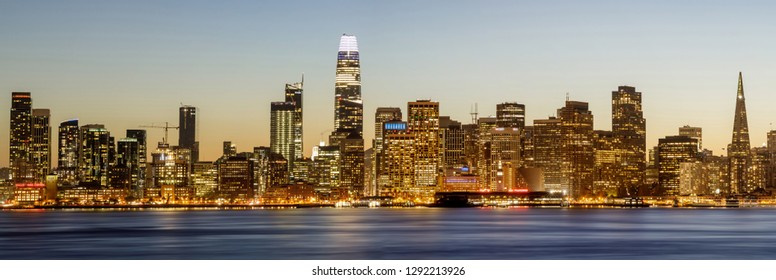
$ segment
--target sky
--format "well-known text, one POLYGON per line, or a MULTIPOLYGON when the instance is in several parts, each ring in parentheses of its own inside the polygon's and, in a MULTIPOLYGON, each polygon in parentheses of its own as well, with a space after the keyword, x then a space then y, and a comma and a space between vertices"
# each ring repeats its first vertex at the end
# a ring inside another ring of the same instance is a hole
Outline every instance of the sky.
MULTIPOLYGON (((304 154, 332 131, 337 43, 343 33, 357 35, 361 58, 365 143, 371 143, 374 133, 374 114, 376 107, 400 107, 406 116, 407 102, 425 98, 440 102, 441 114, 469 124, 471 107, 477 102, 480 116, 494 115, 497 102, 525 103, 527 123, 553 115, 564 103, 567 92, 571 100, 589 102, 597 130, 611 130, 611 92, 621 85, 631 85, 642 93, 648 149, 656 145, 658 138, 677 134, 680 126, 687 125, 703 127, 703 146, 720 155, 731 140, 738 72, 743 72, 752 147, 762 145, 776 118, 773 113, 776 84, 776 23, 774 2, 764 1, 258 1, 0 1, 0 94, 0 110, 7 112, 0 120, 0 165, 7 166, 11 91, 32 91, 33 108, 51 108, 52 154, 56 154, 56 127, 64 120, 78 118, 81 124, 101 123, 118 139, 125 137, 125 130, 145 125, 177 124, 180 104, 198 106, 198 136, 202 160, 214 160, 221 155, 222 141, 233 141, 239 152, 252 150, 253 146, 269 146, 270 102, 283 100, 284 83, 298 82, 304 72, 304 154)), ((161 140, 164 130, 149 128, 149 150, 161 140)), ((170 131, 170 143, 177 143, 177 131, 170 131)))

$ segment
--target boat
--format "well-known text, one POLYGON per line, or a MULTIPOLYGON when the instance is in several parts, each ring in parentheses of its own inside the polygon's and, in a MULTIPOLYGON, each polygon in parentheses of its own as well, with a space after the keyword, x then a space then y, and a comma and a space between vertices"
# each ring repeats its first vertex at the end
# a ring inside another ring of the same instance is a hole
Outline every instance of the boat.
POLYGON ((723 207, 735 208, 739 207, 739 200, 736 198, 727 198, 724 200, 723 207))

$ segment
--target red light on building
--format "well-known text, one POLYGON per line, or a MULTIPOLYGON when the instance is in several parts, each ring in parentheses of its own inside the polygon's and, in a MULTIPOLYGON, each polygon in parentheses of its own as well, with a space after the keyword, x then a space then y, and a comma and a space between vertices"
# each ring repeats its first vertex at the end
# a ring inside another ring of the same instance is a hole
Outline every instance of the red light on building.
POLYGON ((527 189, 510 189, 509 192, 520 193, 527 193, 530 191, 527 189))

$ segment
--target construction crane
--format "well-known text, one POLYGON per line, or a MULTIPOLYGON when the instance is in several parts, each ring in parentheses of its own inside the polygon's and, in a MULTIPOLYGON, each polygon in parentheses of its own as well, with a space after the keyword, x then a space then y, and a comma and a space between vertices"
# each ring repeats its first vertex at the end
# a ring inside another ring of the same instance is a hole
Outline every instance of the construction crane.
POLYGON ((168 134, 168 130, 171 129, 179 129, 179 127, 177 126, 169 126, 169 123, 167 122, 166 121, 164 126, 150 125, 140 125, 140 127, 149 128, 159 128, 164 129, 164 138, 162 139, 162 143, 167 144, 168 134))

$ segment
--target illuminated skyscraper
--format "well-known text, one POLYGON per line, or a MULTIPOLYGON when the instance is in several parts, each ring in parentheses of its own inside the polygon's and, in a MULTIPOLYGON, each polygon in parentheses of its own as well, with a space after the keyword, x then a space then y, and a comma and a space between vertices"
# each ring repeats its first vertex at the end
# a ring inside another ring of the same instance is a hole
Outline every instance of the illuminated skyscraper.
POLYGON ((402 113, 400 108, 392 107, 380 107, 376 109, 375 118, 375 136, 373 140, 374 155, 375 161, 374 159, 375 164, 373 169, 375 173, 374 177, 375 181, 375 186, 386 185, 388 184, 388 171, 384 167, 383 147, 384 145, 384 131, 383 124, 389 121, 401 121, 402 117, 402 113))
POLYGON ((34 167, 34 179, 36 183, 45 182, 45 178, 51 171, 51 138, 50 117, 50 113, 49 109, 33 109, 32 114, 32 125, 30 150, 31 162, 34 167))
POLYGON ((148 166, 147 151, 147 141, 146 130, 138 129, 127 129, 126 132, 126 137, 134 139, 137 141, 138 147, 137 158, 138 156, 137 167, 137 184, 132 186, 136 188, 134 191, 134 195, 137 197, 142 197, 144 193, 143 189, 147 186, 146 180, 148 180, 147 171, 148 166))
POLYGON ((561 128, 561 120, 555 117, 551 117, 547 119, 538 119, 533 121, 533 133, 531 138, 533 145, 534 156, 533 163, 533 167, 542 168, 545 181, 545 189, 549 192, 564 192, 568 193, 569 178, 563 176, 561 170, 564 157, 562 150, 563 146, 561 128))
POLYGON ((646 165, 646 121, 643 116, 641 92, 636 92, 635 87, 625 86, 620 86, 617 91, 612 91, 612 131, 619 142, 623 151, 623 155, 618 164, 620 166, 617 177, 619 188, 625 189, 624 193, 633 193, 645 183, 646 165))
POLYGON ((588 103, 576 101, 567 101, 565 107, 558 109, 558 115, 561 121, 562 147, 562 151, 564 159, 561 168, 562 175, 568 179, 572 197, 578 197, 587 196, 593 193, 591 189, 593 182, 593 169, 595 165, 593 143, 593 117, 592 112, 588 110, 588 103))
POLYGON ((178 146, 182 148, 186 148, 191 150, 192 161, 195 162, 199 160, 199 144, 196 140, 196 107, 184 105, 179 108, 179 142, 178 146))
POLYGON ((465 134, 460 122, 453 120, 448 116, 440 116, 440 132, 442 144, 443 168, 454 168, 458 169, 466 165, 466 161, 464 152, 465 142, 465 134))
POLYGON ((32 111, 32 101, 30 92, 13 92, 10 116, 10 138, 9 163, 12 170, 12 178, 15 183, 27 183, 33 180, 32 167, 30 160, 31 125, 32 111))
POLYGON ((59 177, 58 181, 60 185, 78 185, 78 163, 79 159, 78 155, 79 147, 79 126, 77 118, 60 123, 58 131, 58 160, 57 173, 59 177))
POLYGON ((95 187, 99 186, 104 187, 109 185, 110 156, 111 152, 110 133, 100 124, 83 125, 80 129, 79 161, 80 179, 80 183, 87 186, 95 187))
POLYGON ((489 148, 490 160, 489 159, 490 167, 489 168, 491 181, 488 187, 493 191, 507 191, 516 187, 516 169, 521 165, 520 158, 520 129, 517 127, 497 127, 492 129, 490 136, 487 140, 489 148))
POLYGON ((218 187, 218 170, 216 165, 212 162, 196 162, 192 164, 192 170, 190 178, 191 185, 195 193, 195 197, 202 198, 215 198, 218 187))
POLYGON ((218 172, 219 188, 219 196, 223 198, 242 201, 246 201, 254 198, 253 175, 254 162, 246 158, 238 156, 231 157, 219 164, 218 172))
POLYGON ((662 190, 662 195, 674 196, 680 194, 680 184, 681 164, 695 162, 698 154, 697 147, 698 147, 697 140, 686 136, 670 136, 659 139, 656 162, 658 167, 659 176, 658 174, 659 185, 662 190))
POLYGON ((595 165, 593 176, 593 183, 592 194, 599 197, 616 196, 626 196, 627 194, 623 193, 619 193, 621 190, 617 181, 617 172, 622 167, 618 166, 618 159, 622 157, 622 150, 619 142, 620 138, 616 137, 611 131, 607 131, 595 130, 593 136, 594 155, 595 165))
POLYGON ((514 127, 518 128, 523 129, 525 125, 525 105, 512 102, 504 102, 506 103, 497 104, 497 127, 514 127))
POLYGON ((144 189, 144 196, 155 201, 160 201, 166 203, 174 203, 187 200, 193 197, 195 191, 187 185, 189 181, 191 156, 189 149, 177 147, 171 147, 165 143, 159 143, 157 149, 152 155, 152 173, 153 183, 144 189))
POLYGON ((289 167, 288 174, 292 174, 292 167, 296 156, 295 145, 295 102, 272 102, 271 104, 270 145, 271 151, 281 155, 287 160, 289 167))
MULTIPOLYGON (((339 46, 336 71, 335 96, 335 131, 352 130, 356 132, 359 136, 363 137, 363 106, 361 92, 361 86, 360 65, 359 52, 356 37, 352 35, 342 34, 339 46)), ((329 143, 336 146, 339 143, 329 143)))
POLYGON ((364 190, 364 143, 362 138, 357 133, 353 132, 348 137, 340 141, 340 150, 341 154, 340 165, 340 183, 337 194, 340 198, 359 197, 363 196, 364 190))
POLYGON ((304 152, 303 143, 303 81, 298 83, 290 84, 285 84, 285 101, 294 103, 293 135, 293 142, 294 148, 293 157, 295 158, 289 160, 292 163, 291 170, 296 170, 296 161, 303 158, 303 150, 304 152))
POLYGON ((732 137, 732 141, 727 150, 730 163, 729 169, 730 173, 730 190, 732 194, 746 193, 752 191, 747 184, 747 173, 751 160, 750 140, 749 136, 742 75, 739 71, 738 86, 732 137))
POLYGON ((140 184, 141 177, 140 170, 139 141, 134 138, 122 138, 117 142, 116 165, 126 169, 126 174, 121 174, 124 176, 118 176, 119 181, 123 183, 121 187, 123 187, 135 194, 139 193, 142 190, 140 184))
POLYGON ((413 161, 415 176, 415 183, 418 189, 425 195, 432 197, 437 188, 442 169, 440 146, 441 141, 439 131, 439 103, 428 100, 416 100, 418 101, 408 103, 408 115, 407 128, 409 133, 415 137, 415 152, 413 161))
POLYGON ((772 130, 767 133, 768 162, 769 162, 766 174, 767 187, 770 188, 776 187, 776 130, 772 130))
POLYGON ((415 182, 416 176, 413 162, 415 157, 415 137, 408 130, 408 126, 406 122, 396 121, 385 122, 383 126, 384 135, 384 169, 388 175, 387 183, 377 187, 380 195, 409 199, 420 197, 424 195, 425 190, 417 188, 415 182))

